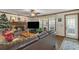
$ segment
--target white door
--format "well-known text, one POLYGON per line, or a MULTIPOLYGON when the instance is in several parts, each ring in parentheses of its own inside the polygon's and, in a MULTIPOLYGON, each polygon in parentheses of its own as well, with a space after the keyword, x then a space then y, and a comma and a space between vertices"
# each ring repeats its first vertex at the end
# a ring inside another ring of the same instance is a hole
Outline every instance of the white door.
POLYGON ((76 15, 68 15, 70 16, 66 16, 66 37, 68 37, 78 39, 78 16, 76 15))

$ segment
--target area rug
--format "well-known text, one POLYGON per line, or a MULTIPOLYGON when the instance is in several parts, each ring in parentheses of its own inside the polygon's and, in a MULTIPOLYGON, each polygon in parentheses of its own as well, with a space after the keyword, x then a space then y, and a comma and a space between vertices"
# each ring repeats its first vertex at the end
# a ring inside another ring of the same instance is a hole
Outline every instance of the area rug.
POLYGON ((78 40, 74 39, 65 38, 62 43, 60 49, 61 50, 79 50, 79 44, 78 40))

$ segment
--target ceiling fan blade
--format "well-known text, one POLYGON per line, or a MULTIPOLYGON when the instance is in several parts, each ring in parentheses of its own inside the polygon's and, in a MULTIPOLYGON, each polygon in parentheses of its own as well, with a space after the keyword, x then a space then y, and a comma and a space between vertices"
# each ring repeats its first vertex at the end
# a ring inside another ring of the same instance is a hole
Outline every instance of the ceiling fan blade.
POLYGON ((36 14, 40 14, 38 11, 36 14))

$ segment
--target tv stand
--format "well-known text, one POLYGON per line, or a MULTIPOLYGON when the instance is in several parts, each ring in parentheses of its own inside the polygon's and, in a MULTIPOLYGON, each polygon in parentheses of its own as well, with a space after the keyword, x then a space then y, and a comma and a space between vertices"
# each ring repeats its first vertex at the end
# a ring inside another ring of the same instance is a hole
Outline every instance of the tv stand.
POLYGON ((36 33, 36 29, 29 29, 29 32, 36 33))

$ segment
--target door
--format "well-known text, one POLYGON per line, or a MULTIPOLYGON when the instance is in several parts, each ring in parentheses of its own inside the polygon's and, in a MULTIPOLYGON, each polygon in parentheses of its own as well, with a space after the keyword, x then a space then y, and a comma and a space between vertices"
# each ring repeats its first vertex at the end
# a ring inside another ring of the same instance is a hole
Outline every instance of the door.
POLYGON ((66 17, 66 37, 68 37, 78 39, 78 16, 76 15, 69 15, 67 16, 66 17))

